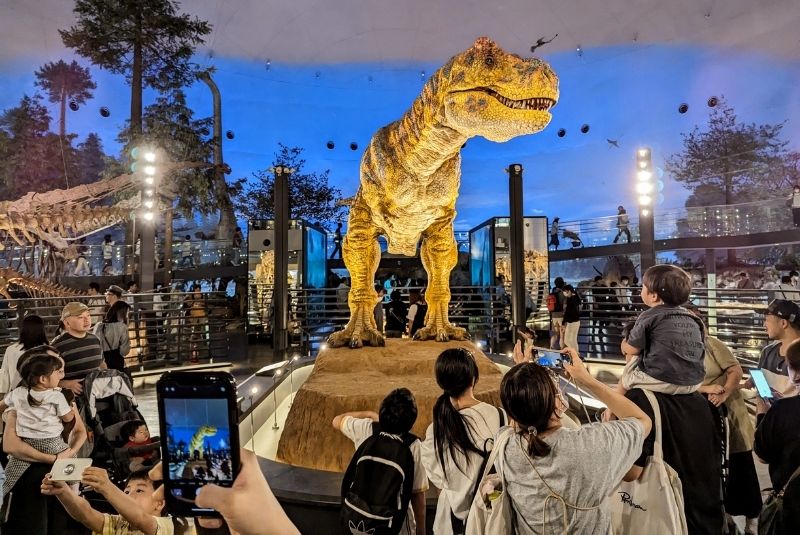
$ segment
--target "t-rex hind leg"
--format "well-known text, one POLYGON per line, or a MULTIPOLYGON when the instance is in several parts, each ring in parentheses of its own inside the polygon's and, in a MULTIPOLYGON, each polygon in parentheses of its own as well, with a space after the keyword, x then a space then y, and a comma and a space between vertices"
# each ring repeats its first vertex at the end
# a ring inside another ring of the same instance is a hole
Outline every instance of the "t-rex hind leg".
POLYGON ((451 294, 449 286, 449 277, 458 260, 458 252, 453 230, 453 220, 455 213, 438 221, 426 230, 421 248, 421 256, 423 265, 428 275, 428 287, 425 296, 428 306, 424 327, 418 330, 414 336, 414 340, 426 340, 433 339, 444 342, 451 340, 469 340, 469 335, 466 329, 452 325, 449 321, 448 310, 451 294))
POLYGON ((373 346, 383 346, 385 342, 383 337, 376 327, 373 311, 378 299, 373 282, 380 260, 380 248, 377 240, 379 232, 369 216, 369 212, 359 195, 351 207, 347 232, 343 241, 342 254, 344 262, 351 276, 351 285, 348 300, 351 317, 345 328, 330 335, 327 342, 330 347, 339 347, 347 345, 352 348, 362 347, 364 342, 373 346))

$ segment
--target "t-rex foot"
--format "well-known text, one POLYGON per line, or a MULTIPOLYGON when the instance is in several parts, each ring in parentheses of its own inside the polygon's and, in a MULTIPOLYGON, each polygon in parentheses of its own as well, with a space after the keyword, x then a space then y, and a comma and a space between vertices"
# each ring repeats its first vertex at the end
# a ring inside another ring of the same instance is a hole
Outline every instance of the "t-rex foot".
POLYGON ((372 317, 372 312, 375 305, 356 305, 352 312, 350 321, 344 329, 333 333, 327 338, 327 344, 331 347, 339 347, 348 346, 353 349, 363 347, 364 343, 368 345, 377 347, 385 345, 385 340, 382 334, 375 328, 372 317))
POLYGON ((436 325, 429 325, 418 330, 414 336, 414 340, 429 340, 434 339, 440 342, 446 342, 450 340, 469 340, 470 336, 466 329, 448 323, 441 327, 437 327, 436 325))

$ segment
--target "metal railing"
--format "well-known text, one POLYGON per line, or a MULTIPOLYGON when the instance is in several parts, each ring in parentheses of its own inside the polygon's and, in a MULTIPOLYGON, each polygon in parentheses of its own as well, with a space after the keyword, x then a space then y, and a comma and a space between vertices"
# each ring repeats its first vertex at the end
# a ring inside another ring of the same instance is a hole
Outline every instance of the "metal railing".
MULTIPOLYGON (((52 249, 41 245, 8 247, 0 253, 0 266, 6 266, 25 274, 30 274, 37 277, 43 274, 41 267, 49 255, 58 254, 64 263, 61 276, 68 277, 77 276, 133 274, 138 268, 138 247, 124 244, 116 244, 111 247, 110 259, 105 256, 103 244, 89 245, 85 244, 77 247, 53 253, 52 249)), ((187 251, 183 241, 175 241, 172 245, 172 270, 179 270, 210 266, 237 265, 246 259, 247 252, 245 247, 234 247, 231 240, 204 240, 190 242, 191 246, 187 251)), ((155 256, 158 267, 163 267, 164 257, 163 244, 158 244, 155 256)))
MULTIPOLYGON (((661 240, 679 238, 737 236, 795 229, 786 196, 764 200, 737 204, 679 208, 667 210, 654 209, 655 231, 655 239, 661 240)), ((617 215, 581 220, 561 221, 559 238, 562 242, 559 248, 603 246, 613 244, 618 233, 617 215), (581 241, 571 239, 570 235, 576 235, 581 241)), ((632 242, 639 242, 638 213, 629 213, 629 228, 632 242)), ((622 242, 627 241, 627 237, 623 235, 618 239, 622 242)))
MULTIPOLYGON (((211 361, 215 358, 225 357, 230 350, 226 328, 233 314, 232 304, 223 292, 210 292, 202 294, 202 299, 197 306, 192 307, 191 293, 173 292, 166 293, 129 294, 125 296, 131 307, 129 318, 129 336, 132 348, 125 362, 130 367, 142 369, 190 361, 211 361)), ((3 300, 0 310, 0 355, 4 354, 6 347, 17 341, 19 319, 30 314, 40 315, 45 323, 48 340, 55 336, 63 306, 69 301, 80 301, 89 305, 94 325, 101 321, 106 308, 103 295, 95 296, 3 300)))
MULTIPOLYGON (((289 328, 290 346, 305 354, 316 351, 329 335, 345 326, 350 316, 347 300, 349 287, 317 289, 290 289, 289 312, 289 328)), ((449 310, 450 321, 454 324, 467 329, 474 340, 490 351, 494 350, 502 339, 509 336, 510 300, 496 287, 481 287, 464 286, 451 288, 452 295, 449 310)), ((273 326, 272 285, 250 283, 249 289, 247 331, 249 337, 271 336, 273 326)), ((418 287, 399 287, 406 303, 409 291, 422 289, 418 287)))
MULTIPOLYGON (((723 341, 743 364, 751 365, 758 362, 760 349, 769 342, 763 325, 763 313, 771 297, 770 292, 763 290, 747 290, 694 288, 689 299, 701 310, 710 334, 723 341)), ((623 326, 637 317, 639 313, 647 308, 641 301, 638 288, 622 289, 618 287, 578 287, 583 303, 578 340, 581 354, 596 358, 621 358, 620 346, 623 326), (606 300, 611 295, 612 301, 606 300)))

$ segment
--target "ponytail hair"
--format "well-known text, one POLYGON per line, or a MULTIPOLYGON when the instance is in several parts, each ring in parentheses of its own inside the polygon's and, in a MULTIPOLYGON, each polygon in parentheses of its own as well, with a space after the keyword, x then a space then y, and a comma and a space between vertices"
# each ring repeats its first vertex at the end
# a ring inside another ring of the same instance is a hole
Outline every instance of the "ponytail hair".
POLYGON ((556 408, 556 396, 561 395, 549 371, 536 363, 521 363, 510 369, 503 378, 501 384, 501 400, 503 407, 511 418, 519 425, 520 429, 519 433, 528 439, 528 454, 531 458, 547 456, 552 449, 539 435, 548 429, 550 419, 556 408))
POLYGON ((48 376, 57 370, 63 367, 64 363, 57 349, 51 346, 46 345, 42 345, 30 349, 22 354, 19 361, 18 369, 22 379, 21 385, 27 388, 28 393, 27 397, 28 403, 32 406, 39 406, 41 403, 32 396, 30 391, 37 383, 39 377, 44 376, 48 376))
POLYGON ((470 433, 472 425, 453 405, 450 399, 461 396, 465 391, 476 383, 479 377, 478 368, 473 355, 467 350, 463 348, 453 348, 443 351, 438 357, 435 364, 435 373, 437 384, 443 389, 443 393, 437 400, 433 409, 433 424, 435 452, 441 466, 445 467, 445 453, 449 454, 460 471, 464 472, 464 468, 458 465, 455 454, 458 451, 465 455, 468 467, 470 460, 467 452, 484 453, 473 444, 470 433))

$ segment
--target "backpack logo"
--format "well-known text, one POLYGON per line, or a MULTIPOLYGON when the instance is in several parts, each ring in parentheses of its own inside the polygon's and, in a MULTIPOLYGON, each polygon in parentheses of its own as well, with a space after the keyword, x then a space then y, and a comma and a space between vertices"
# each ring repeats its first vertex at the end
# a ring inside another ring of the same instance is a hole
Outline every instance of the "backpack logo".
POLYGON ((364 524, 364 521, 360 521, 357 526, 351 521, 349 521, 349 529, 352 535, 373 535, 376 529, 369 529, 367 530, 364 524))

